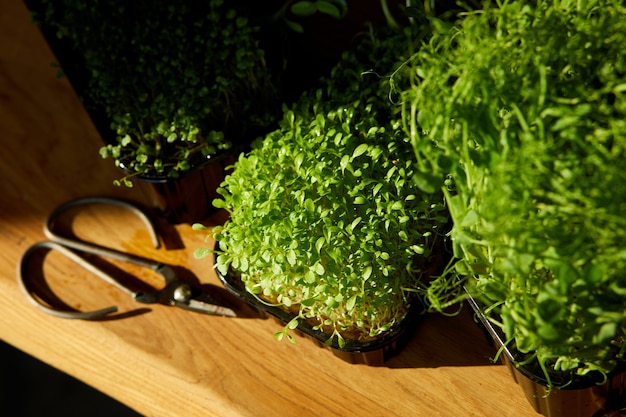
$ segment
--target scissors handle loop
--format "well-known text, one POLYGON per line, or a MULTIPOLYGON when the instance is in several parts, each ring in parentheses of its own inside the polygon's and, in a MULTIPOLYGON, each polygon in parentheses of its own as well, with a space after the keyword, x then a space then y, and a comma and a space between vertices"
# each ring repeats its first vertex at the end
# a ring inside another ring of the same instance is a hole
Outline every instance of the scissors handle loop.
POLYGON ((106 281, 114 285, 121 290, 128 293, 128 290, 98 268, 83 259, 74 252, 59 244, 51 241, 42 241, 31 246, 24 254, 18 270, 18 282, 20 289, 30 303, 40 310, 55 317, 66 318, 90 320, 98 318, 118 311, 118 307, 114 306, 89 312, 71 311, 66 311, 57 309, 45 304, 37 296, 29 281, 24 279, 27 273, 26 268, 28 261, 35 252, 44 249, 54 250, 58 251, 68 258, 79 264, 106 281))
POLYGON ((91 243, 59 235, 54 229, 56 219, 66 211, 76 206, 92 204, 108 204, 126 208, 138 216, 146 225, 155 248, 159 248, 160 244, 154 223, 141 209, 131 203, 116 199, 104 197, 88 197, 70 201, 60 206, 49 215, 44 226, 44 233, 50 240, 37 243, 31 246, 24 254, 18 267, 17 275, 19 287, 30 303, 42 311, 57 317, 79 319, 96 319, 117 311, 117 307, 110 307, 89 312, 71 311, 62 311, 45 304, 35 293, 31 285, 26 279, 28 262, 34 253, 45 249, 57 251, 120 290, 136 299, 145 295, 145 293, 137 293, 124 286, 110 275, 80 256, 79 252, 110 258, 148 268, 160 273, 168 284, 176 279, 175 275, 169 267, 159 262, 91 243))
POLYGON ((129 262, 139 266, 154 269, 159 267, 160 263, 151 260, 127 253, 122 252, 93 243, 89 243, 72 238, 65 237, 54 231, 55 222, 63 213, 76 206, 95 204, 106 204, 121 207, 130 211, 140 218, 146 226, 153 244, 156 249, 160 248, 160 243, 155 225, 149 216, 142 210, 133 204, 122 200, 105 197, 87 197, 70 201, 56 208, 48 217, 44 226, 44 234, 51 240, 73 249, 99 256, 107 257, 124 262, 129 262))

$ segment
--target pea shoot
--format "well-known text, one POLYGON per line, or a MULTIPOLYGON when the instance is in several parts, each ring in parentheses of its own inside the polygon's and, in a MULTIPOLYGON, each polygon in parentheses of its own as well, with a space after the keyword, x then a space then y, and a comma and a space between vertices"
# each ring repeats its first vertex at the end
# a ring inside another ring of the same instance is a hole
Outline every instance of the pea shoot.
POLYGON ((619 1, 553 2, 506 1, 460 15, 457 25, 439 28, 431 40, 409 62, 415 73, 415 84, 404 92, 406 128, 411 134, 419 169, 432 177, 431 186, 443 188, 454 224, 451 234, 458 261, 428 289, 433 309, 444 309, 463 299, 462 285, 479 301, 510 343, 543 371, 550 386, 555 375, 566 382, 575 376, 597 372, 605 376, 624 360, 626 328, 626 221, 623 213, 626 206, 626 87, 626 8, 619 1))

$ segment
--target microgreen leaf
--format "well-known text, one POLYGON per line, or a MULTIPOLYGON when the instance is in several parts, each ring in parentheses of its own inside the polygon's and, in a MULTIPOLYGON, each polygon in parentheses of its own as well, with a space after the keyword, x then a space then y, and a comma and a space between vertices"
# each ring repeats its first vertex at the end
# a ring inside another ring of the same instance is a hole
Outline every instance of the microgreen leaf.
POLYGON ((297 15, 302 16, 307 16, 315 14, 318 10, 316 4, 312 1, 298 1, 294 3, 290 7, 291 12, 297 15))
POLYGON ((356 147, 353 153, 352 158, 356 158, 360 156, 366 152, 368 148, 368 144, 364 143, 356 147))
POLYGON ((200 259, 205 257, 211 253, 210 249, 206 248, 197 248, 194 252, 194 256, 196 259, 200 259))
POLYGON ((322 0, 315 1, 315 3, 317 10, 322 13, 329 15, 335 18, 340 18, 343 14, 341 10, 334 2, 322 0))

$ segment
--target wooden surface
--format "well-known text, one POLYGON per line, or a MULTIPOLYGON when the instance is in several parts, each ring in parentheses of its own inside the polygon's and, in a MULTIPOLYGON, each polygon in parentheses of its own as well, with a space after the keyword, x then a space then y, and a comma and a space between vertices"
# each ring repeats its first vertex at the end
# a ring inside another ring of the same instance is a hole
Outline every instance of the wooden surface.
MULTIPOLYGON (((31 244, 44 239, 42 228, 45 217, 56 206, 72 198, 97 195, 118 196, 149 204, 149 192, 141 186, 133 189, 115 188, 111 181, 120 175, 110 160, 101 160, 98 154, 100 139, 66 80, 56 78, 50 64, 54 58, 20 0, 2 0, 0 7, 0 250, 0 339, 112 396, 147 416, 394 416, 537 416, 504 366, 489 363, 493 352, 480 329, 474 323, 467 310, 458 317, 429 316, 419 327, 406 349, 382 367, 347 364, 301 336, 295 345, 275 341, 271 335, 280 328, 273 320, 212 317, 164 306, 154 306, 147 312, 118 320, 91 322, 67 320, 49 316, 32 307, 19 291, 14 273, 21 255, 31 244)), ((121 211, 94 209, 82 211, 74 223, 82 236, 189 269, 202 284, 219 284, 209 260, 194 260, 192 252, 203 243, 204 235, 184 225, 162 230, 169 238, 179 236, 181 244, 158 250, 152 249, 146 231, 131 214, 121 211)), ((143 306, 52 252, 42 265, 51 287, 68 304, 81 310, 118 304, 122 312, 132 312, 143 306)))

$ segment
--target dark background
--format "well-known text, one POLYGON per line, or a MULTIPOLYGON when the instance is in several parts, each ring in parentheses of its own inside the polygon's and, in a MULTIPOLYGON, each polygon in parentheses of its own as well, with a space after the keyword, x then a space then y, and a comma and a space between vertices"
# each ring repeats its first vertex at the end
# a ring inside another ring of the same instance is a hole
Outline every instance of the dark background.
POLYGON ((54 417, 112 417, 137 417, 141 415, 99 391, 64 373, 5 343, 0 340, 0 415, 11 415, 17 417, 37 417, 41 416, 54 417))

